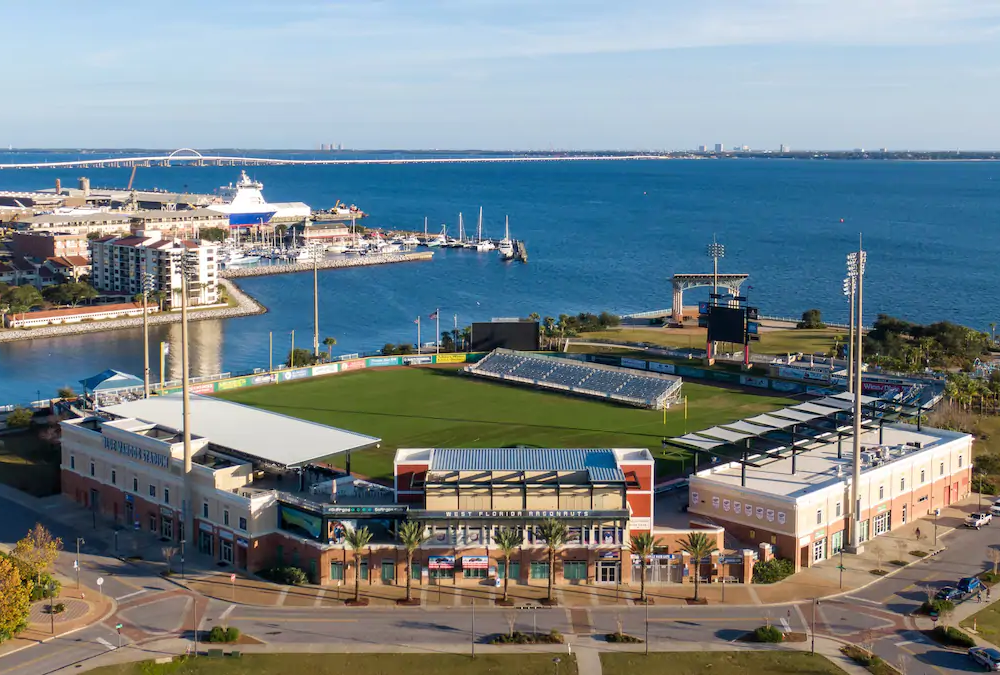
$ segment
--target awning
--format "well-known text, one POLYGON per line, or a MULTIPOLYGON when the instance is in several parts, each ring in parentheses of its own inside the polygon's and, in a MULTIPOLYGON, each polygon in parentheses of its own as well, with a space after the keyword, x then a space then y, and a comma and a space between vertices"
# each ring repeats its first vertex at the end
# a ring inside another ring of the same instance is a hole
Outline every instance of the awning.
POLYGON ((108 369, 98 374, 80 381, 85 391, 97 393, 100 392, 107 392, 129 388, 141 387, 145 384, 142 379, 130 374, 111 369, 108 369))

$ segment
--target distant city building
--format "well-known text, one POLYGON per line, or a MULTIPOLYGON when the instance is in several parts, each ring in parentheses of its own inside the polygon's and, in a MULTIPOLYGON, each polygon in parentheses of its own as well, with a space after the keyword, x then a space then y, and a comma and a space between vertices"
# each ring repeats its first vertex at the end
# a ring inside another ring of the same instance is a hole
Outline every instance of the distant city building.
POLYGON ((218 300, 218 249, 216 245, 205 242, 186 240, 164 239, 159 231, 138 231, 131 235, 123 237, 110 236, 91 241, 92 286, 105 293, 133 296, 142 292, 143 275, 150 275, 150 292, 166 291, 166 304, 173 309, 181 305, 181 282, 182 260, 189 266, 188 287, 188 301, 191 306, 216 304, 218 300))
POLYGON ((699 145, 698 147, 698 151, 703 153, 709 151, 709 149, 707 145, 699 145))
POLYGON ((788 153, 790 152, 790 148, 789 146, 785 144, 781 144, 780 147, 780 152, 783 153, 788 153))
POLYGON ((338 143, 336 147, 336 148, 338 151, 342 151, 343 149, 343 145, 342 143, 338 143))
POLYGON ((38 232, 26 231, 13 232, 11 239, 11 245, 12 251, 15 255, 32 257, 42 259, 65 256, 80 256, 89 258, 89 248, 85 235, 77 232, 42 231, 38 232))
POLYGON ((725 152, 725 145, 722 143, 716 143, 714 147, 715 148, 715 152, 725 152))
POLYGON ((745 152, 749 152, 750 150, 750 146, 748 145, 742 145, 741 147, 741 151, 745 152))

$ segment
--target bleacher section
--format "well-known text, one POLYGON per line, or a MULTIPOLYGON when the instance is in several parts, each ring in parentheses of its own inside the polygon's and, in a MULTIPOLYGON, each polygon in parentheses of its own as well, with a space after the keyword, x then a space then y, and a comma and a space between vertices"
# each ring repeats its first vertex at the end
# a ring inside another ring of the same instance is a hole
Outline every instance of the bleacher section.
POLYGON ((477 376, 524 384, 604 399, 608 399, 641 407, 658 409, 669 406, 679 398, 682 382, 679 377, 658 373, 647 372, 641 373, 631 369, 573 361, 564 358, 503 349, 496 349, 478 362, 465 368, 465 372, 477 376))

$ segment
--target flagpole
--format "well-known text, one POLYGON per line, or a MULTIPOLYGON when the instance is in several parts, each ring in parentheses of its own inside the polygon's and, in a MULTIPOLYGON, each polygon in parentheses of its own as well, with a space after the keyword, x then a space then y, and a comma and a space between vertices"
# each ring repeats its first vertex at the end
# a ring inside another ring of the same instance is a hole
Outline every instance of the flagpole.
POLYGON ((438 307, 435 311, 436 331, 436 337, 435 341, 436 347, 436 353, 439 354, 440 352, 440 310, 438 307))
POLYGON ((417 328, 417 353, 420 354, 421 352, 421 329, 420 318, 419 314, 416 320, 417 328))

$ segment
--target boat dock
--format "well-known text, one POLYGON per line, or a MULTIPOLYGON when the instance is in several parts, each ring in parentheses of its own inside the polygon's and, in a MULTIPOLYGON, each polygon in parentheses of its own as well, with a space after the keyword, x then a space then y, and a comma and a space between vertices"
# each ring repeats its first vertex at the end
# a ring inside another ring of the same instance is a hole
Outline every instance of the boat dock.
POLYGON ((220 272, 220 276, 224 278, 241 278, 307 271, 313 270, 314 266, 319 269, 334 269, 395 263, 431 260, 434 254, 430 251, 382 254, 372 254, 360 256, 329 258, 321 260, 316 263, 309 262, 239 267, 228 268, 220 272))

